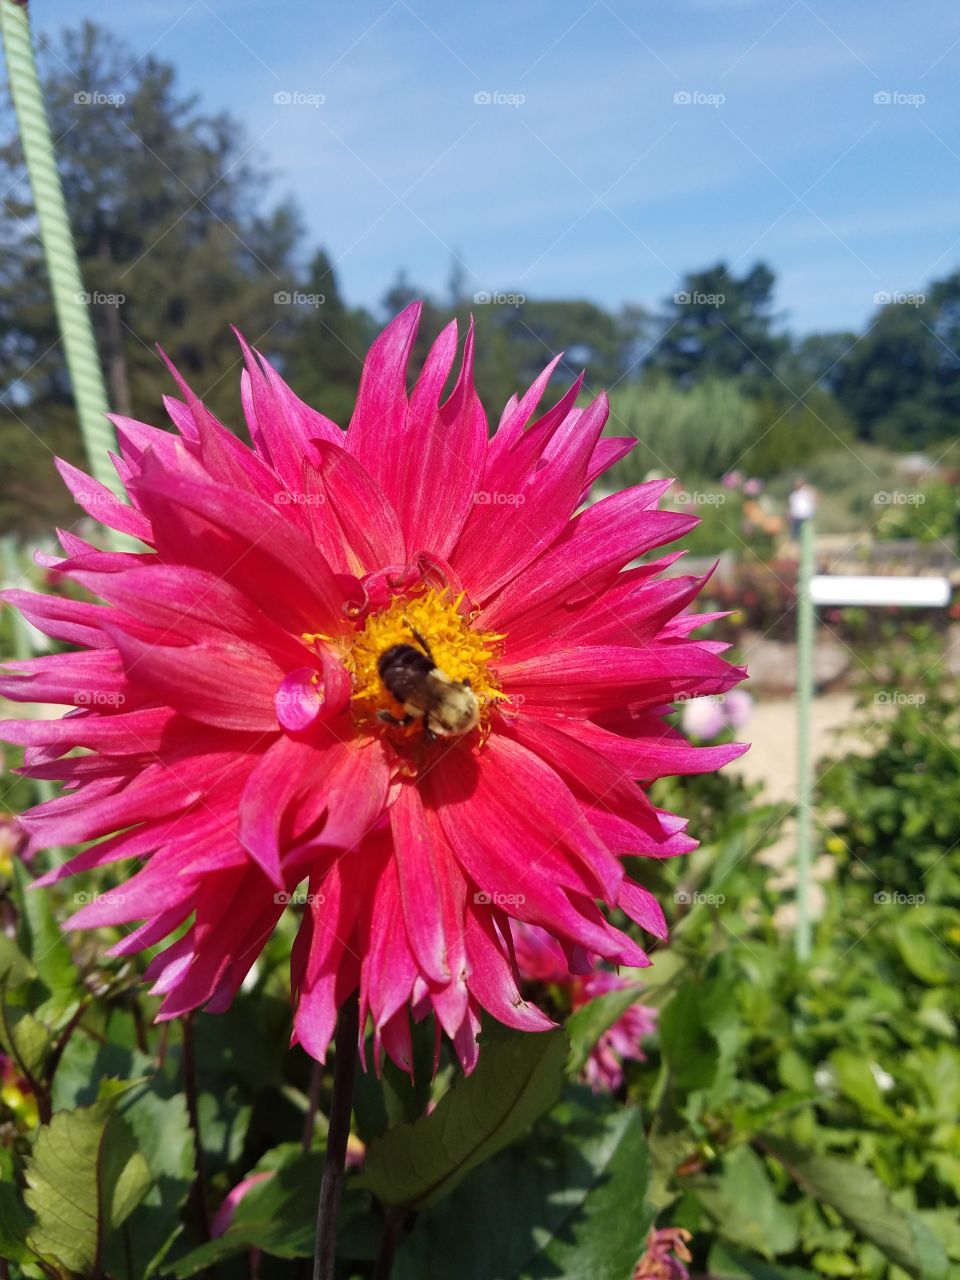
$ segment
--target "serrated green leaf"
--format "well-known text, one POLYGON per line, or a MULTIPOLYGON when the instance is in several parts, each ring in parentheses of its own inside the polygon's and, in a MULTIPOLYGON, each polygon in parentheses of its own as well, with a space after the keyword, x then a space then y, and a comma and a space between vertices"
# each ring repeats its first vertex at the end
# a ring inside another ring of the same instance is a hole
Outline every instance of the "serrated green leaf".
POLYGON ((469 1171, 521 1135, 559 1097, 569 1043, 563 1031, 521 1035, 488 1043, 482 1046, 478 1065, 472 1076, 462 1078, 441 1098, 434 1112, 412 1124, 401 1124, 369 1145, 362 1183, 386 1204, 427 1207, 447 1195, 469 1171))
POLYGON ((538 1127, 529 1141, 505 1151, 473 1173, 452 1196, 435 1209, 418 1215, 414 1229, 400 1248, 392 1280, 446 1280, 455 1272, 459 1280, 585 1280, 626 1280, 641 1255, 654 1212, 644 1203, 647 1163, 642 1121, 637 1109, 626 1109, 583 1096, 577 1103, 564 1103, 538 1127))
POLYGON ((54 1258, 67 1269, 82 1272, 99 1264, 104 1243, 145 1196, 151 1177, 144 1157, 137 1151, 133 1133, 123 1118, 115 1113, 117 1101, 115 1095, 89 1107, 56 1114, 50 1124, 41 1129, 26 1167, 27 1190, 24 1198, 35 1219, 27 1243, 41 1256, 54 1258))
POLYGON ((565 1025, 571 1044, 567 1070, 574 1075, 579 1074, 585 1066, 594 1047, 605 1032, 633 1005, 642 1000, 642 987, 637 984, 629 987, 601 994, 580 1007, 567 1018, 565 1025))
POLYGON ((129 1126, 150 1172, 151 1184, 145 1196, 109 1244, 106 1253, 107 1270, 112 1274, 123 1275, 129 1270, 134 1276, 146 1278, 155 1273, 172 1241, 181 1229, 180 1211, 188 1196, 194 1177, 194 1141, 185 1097, 181 1092, 171 1097, 162 1097, 149 1089, 141 1090, 118 1102, 118 1111, 129 1126))
POLYGON ((800 1187, 810 1195, 833 1208, 853 1230, 874 1244, 886 1257, 912 1275, 925 1280, 946 1280, 949 1264, 940 1244, 920 1220, 894 1203, 888 1190, 868 1168, 830 1156, 811 1156, 797 1152, 778 1139, 764 1138, 765 1148, 777 1156, 800 1187))

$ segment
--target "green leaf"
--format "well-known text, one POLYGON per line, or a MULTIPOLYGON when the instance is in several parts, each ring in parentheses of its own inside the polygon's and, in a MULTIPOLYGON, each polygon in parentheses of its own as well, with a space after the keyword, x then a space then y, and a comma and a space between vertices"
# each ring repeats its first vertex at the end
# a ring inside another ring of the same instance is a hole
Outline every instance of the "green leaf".
POLYGON ((773 1264, 734 1248, 722 1241, 718 1241, 711 1248, 708 1259, 707 1270, 712 1280, 816 1280, 815 1273, 798 1267, 784 1267, 773 1264))
POLYGON ((185 1097, 182 1093, 165 1098, 148 1089, 118 1101, 118 1110, 132 1131, 138 1149, 149 1169, 151 1184, 145 1196, 109 1244, 106 1253, 106 1268, 111 1274, 147 1277, 155 1272, 181 1227, 180 1210, 187 1198, 194 1178, 194 1142, 185 1097))
POLYGON ((939 940, 932 928, 922 923, 922 914, 919 921, 907 919, 899 921, 894 931, 894 936, 902 961, 912 973, 922 981, 933 986, 955 981, 960 974, 960 968, 949 951, 939 940))
POLYGON ((578 1100, 564 1103, 539 1125, 530 1141, 507 1150, 471 1174, 467 1181, 439 1207, 419 1215, 412 1231, 399 1250, 392 1280, 447 1280, 454 1271, 459 1280, 626 1280, 641 1255, 654 1212, 643 1202, 648 1170, 641 1114, 637 1109, 613 1108, 578 1089, 578 1100))
POLYGON ((765 1147, 776 1156, 801 1188, 816 1199, 831 1206, 853 1230, 872 1243, 890 1260, 920 1280, 946 1280, 948 1263, 941 1246, 922 1221, 894 1203, 888 1190, 868 1168, 830 1156, 811 1156, 796 1152, 780 1139, 764 1138, 765 1147))
POLYGON ((0 1148, 0 1257, 19 1264, 33 1261, 34 1256, 27 1246, 26 1240, 30 1224, 30 1216, 26 1209, 16 1186, 16 1170, 13 1153, 7 1148, 0 1148))
POLYGON ((565 1026, 571 1045, 567 1071, 574 1075, 579 1074, 585 1066, 594 1047, 605 1032, 633 1005, 641 1001, 643 988, 638 984, 619 990, 611 991, 598 996, 582 1006, 567 1018, 565 1026))
POLYGON ((5 934, 0 931, 0 981, 12 988, 19 986, 36 977, 36 971, 13 940, 5 934))
POLYGON ((9 1004, 7 990, 4 986, 0 991, 0 1043, 27 1079, 36 1080, 42 1078, 44 1066, 52 1043, 50 1032, 27 1010, 9 1004))
POLYGON ((659 1029, 662 1050, 676 1085, 683 1090, 709 1089, 715 1079, 720 1057, 719 1045, 702 1020, 699 992, 695 985, 689 984, 682 987, 664 1008, 660 1016, 659 1029))
POLYGON ((324 1161, 323 1152, 304 1153, 299 1144, 285 1144, 270 1151, 249 1174, 271 1174, 251 1187, 238 1205, 229 1227, 223 1235, 193 1250, 173 1264, 169 1273, 181 1280, 236 1254, 255 1247, 282 1258, 310 1257, 314 1248, 316 1210, 324 1161))
POLYGON ((794 1213, 789 1207, 780 1203, 763 1160, 748 1146, 740 1146, 725 1156, 720 1176, 707 1182, 695 1184, 694 1189, 700 1201, 715 1220, 718 1232, 735 1245, 741 1245, 769 1259, 792 1250, 797 1242, 797 1227, 794 1213))
POLYGON ((468 1171, 520 1136, 559 1096, 569 1044, 563 1030, 516 1036, 484 1044, 475 1073, 460 1080, 441 1098, 434 1112, 412 1124, 401 1124, 369 1145, 362 1183, 388 1205, 429 1206, 449 1193, 468 1171))
POLYGON ((841 1092, 848 1098, 867 1112, 882 1118, 889 1116, 889 1112, 873 1073, 868 1059, 862 1054, 849 1049, 839 1049, 830 1054, 830 1062, 834 1069, 841 1092))
POLYGON ((47 1004, 51 1015, 63 1013, 76 1003, 79 992, 79 979, 69 947, 55 917, 50 896, 47 890, 30 890, 30 879, 22 862, 17 860, 14 867, 14 877, 21 916, 19 942, 22 950, 51 994, 47 1004))
POLYGON ((81 1272, 99 1265, 104 1243, 144 1197, 150 1182, 150 1172, 142 1155, 137 1150, 133 1133, 124 1119, 115 1113, 118 1097, 114 1095, 86 1108, 56 1114, 50 1124, 41 1129, 26 1167, 27 1190, 24 1199, 36 1218, 28 1238, 29 1246, 43 1257, 51 1257, 70 1270, 81 1272))

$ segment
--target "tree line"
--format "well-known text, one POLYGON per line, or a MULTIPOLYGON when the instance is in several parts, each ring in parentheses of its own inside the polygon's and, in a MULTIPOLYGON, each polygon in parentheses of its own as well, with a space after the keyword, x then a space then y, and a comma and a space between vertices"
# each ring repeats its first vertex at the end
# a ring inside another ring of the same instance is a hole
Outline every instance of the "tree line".
MULTIPOLYGON (((178 88, 175 67, 151 55, 137 61, 114 35, 87 22, 40 52, 51 125, 112 405, 117 411, 160 424, 158 409, 171 384, 153 346, 157 339, 224 422, 238 423, 238 349, 229 327, 234 323, 278 364, 301 396, 346 425, 364 352, 383 321, 422 291, 400 272, 376 311, 348 304, 328 250, 309 246, 298 210, 290 200, 269 201, 269 175, 252 155, 240 125, 227 112, 210 113, 178 88)), ((721 467, 725 438, 755 474, 774 474, 843 439, 873 442, 898 450, 947 447, 955 436, 960 397, 960 270, 930 284, 923 294, 896 296, 878 306, 866 329, 792 336, 774 307, 776 276, 760 262, 739 274, 722 262, 689 273, 659 309, 630 304, 612 311, 585 299, 536 299, 509 292, 473 294, 455 264, 444 297, 427 297, 420 349, 451 315, 477 318, 477 380, 493 422, 508 397, 531 381, 554 352, 566 351, 558 376, 571 381, 583 368, 589 390, 612 389, 614 433, 635 433, 641 443, 634 469, 657 459, 656 442, 674 421, 702 418, 699 467, 721 467)), ((81 447, 12 110, 7 100, 0 116, 0 179, 5 214, 0 225, 0 532, 46 529, 71 514, 51 465, 52 452, 80 462, 81 447)))

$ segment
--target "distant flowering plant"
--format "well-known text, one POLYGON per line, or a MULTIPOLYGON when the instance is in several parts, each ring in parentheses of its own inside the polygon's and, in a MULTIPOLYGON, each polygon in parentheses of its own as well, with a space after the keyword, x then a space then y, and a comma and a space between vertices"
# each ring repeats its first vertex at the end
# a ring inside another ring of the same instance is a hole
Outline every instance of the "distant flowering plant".
POLYGON ((695 848, 682 820, 654 807, 637 781, 715 769, 740 753, 736 745, 695 748, 664 721, 675 698, 726 692, 745 674, 722 658, 723 644, 690 638, 703 619, 686 612, 703 580, 661 575, 675 557, 624 568, 693 527, 695 517, 656 509, 670 481, 650 481, 578 511, 596 478, 628 451, 634 441, 603 437, 607 398, 579 409, 580 379, 545 414, 535 415, 555 363, 507 406, 492 437, 472 382, 473 330, 450 395, 442 395, 458 349, 455 323, 439 334, 410 393, 406 372, 420 311, 414 304, 392 322, 370 349, 348 431, 300 401, 266 360, 243 343, 242 401, 252 448, 217 420, 174 370, 181 396, 164 401, 176 433, 116 416, 125 502, 65 462, 57 465, 80 506, 100 522, 143 543, 143 550, 102 550, 65 531, 62 556, 39 560, 101 602, 6 591, 30 622, 76 651, 6 665, 0 695, 70 707, 63 719, 2 722, 0 734, 25 747, 25 774, 65 782, 64 794, 22 815, 30 849, 95 841, 37 884, 132 858, 142 864, 116 891, 96 897, 69 919, 70 928, 129 927, 113 955, 163 947, 146 968, 165 1018, 227 1007, 291 899, 306 904, 292 956, 295 1040, 322 1062, 342 1003, 358 990, 362 1028, 372 1020, 375 1052, 411 1068, 410 1018, 433 1014, 467 1071, 476 1063, 481 1010, 517 1029, 543 1030, 551 1021, 520 995, 511 928, 516 920, 547 930, 577 973, 596 958, 612 966, 648 965, 645 950, 601 911, 617 908, 657 939, 667 932, 656 898, 624 875, 623 856, 669 857, 695 848))
MULTIPOLYGON (((543 930, 521 923, 514 924, 514 940, 517 962, 521 976, 528 981, 559 988, 569 1002, 570 1010, 574 1011, 595 998, 613 991, 624 990, 632 985, 628 979, 611 971, 591 967, 586 974, 572 973, 563 950, 554 938, 543 930)), ((638 998, 600 1037, 590 1053, 583 1073, 595 1092, 617 1090, 624 1081, 624 1060, 646 1061, 641 1042, 654 1033, 657 1026, 657 1010, 643 1004, 638 998)))

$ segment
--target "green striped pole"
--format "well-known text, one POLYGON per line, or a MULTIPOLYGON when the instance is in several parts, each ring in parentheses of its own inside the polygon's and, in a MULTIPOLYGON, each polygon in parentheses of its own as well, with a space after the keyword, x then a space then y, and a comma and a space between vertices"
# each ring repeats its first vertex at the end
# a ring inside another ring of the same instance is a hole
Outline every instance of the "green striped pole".
POLYGON ((96 349, 92 324, 69 222, 36 67, 25 0, 0 0, 0 22, 11 88, 25 160, 40 227, 41 237, 79 422, 91 471, 95 478, 116 491, 119 482, 106 452, 117 447, 113 428, 104 416, 109 407, 106 387, 96 349))
POLYGON ((812 765, 810 747, 810 724, 814 687, 813 673, 814 607, 811 595, 811 582, 814 566, 814 531, 812 518, 801 521, 799 533, 800 551, 797 588, 797 781, 796 842, 796 927, 795 944, 797 957, 802 961, 809 959, 811 948, 811 925, 809 911, 809 894, 812 836, 812 765))

